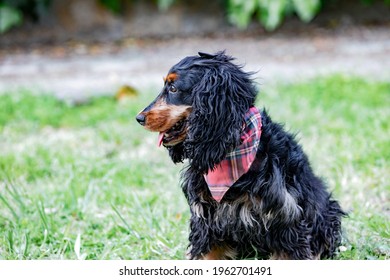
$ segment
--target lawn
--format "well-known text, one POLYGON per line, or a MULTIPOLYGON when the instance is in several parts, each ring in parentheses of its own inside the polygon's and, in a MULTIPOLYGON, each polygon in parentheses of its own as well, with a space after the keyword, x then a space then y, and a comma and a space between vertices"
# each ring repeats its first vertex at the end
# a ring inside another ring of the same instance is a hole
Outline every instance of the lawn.
MULTIPOLYGON (((23 90, 16 92, 0 92, 0 259, 184 259, 187 243, 189 211, 179 185, 179 172, 183 166, 171 164, 164 148, 157 148, 157 135, 146 131, 135 122, 135 114, 150 102, 156 92, 151 90, 121 102, 109 95, 95 98, 84 104, 76 104, 55 98, 48 94, 23 90)), ((390 259, 390 83, 364 81, 360 78, 336 75, 314 79, 294 84, 278 84, 259 94, 258 105, 267 109, 275 121, 284 122, 288 130, 298 133, 297 137, 311 160, 314 168, 326 181, 330 189, 350 216, 343 221, 344 240, 336 259, 390 259)))

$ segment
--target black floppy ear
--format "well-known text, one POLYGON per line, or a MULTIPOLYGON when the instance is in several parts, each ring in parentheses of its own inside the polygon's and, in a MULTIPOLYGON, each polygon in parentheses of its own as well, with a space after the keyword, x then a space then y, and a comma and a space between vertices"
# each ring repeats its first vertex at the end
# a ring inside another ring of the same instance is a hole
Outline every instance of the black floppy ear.
POLYGON ((224 59, 210 64, 210 61, 205 62, 204 69, 203 77, 199 83, 193 88, 194 101, 192 107, 192 113, 189 119, 189 130, 187 139, 185 143, 187 155, 190 161, 191 166, 204 173, 213 168, 224 158, 229 151, 239 144, 245 114, 253 104, 255 100, 256 90, 250 77, 251 74, 243 72, 241 68, 224 59))

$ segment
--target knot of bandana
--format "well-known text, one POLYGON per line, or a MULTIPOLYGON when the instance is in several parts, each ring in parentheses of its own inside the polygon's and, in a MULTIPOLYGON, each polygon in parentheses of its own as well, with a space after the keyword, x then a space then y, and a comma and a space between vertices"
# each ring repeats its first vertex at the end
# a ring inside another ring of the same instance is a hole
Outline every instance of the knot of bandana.
POLYGON ((241 144, 233 150, 227 154, 226 158, 216 165, 214 169, 210 169, 207 174, 204 174, 204 177, 211 193, 212 197, 218 202, 220 202, 227 191, 237 180, 249 170, 255 158, 260 141, 262 124, 261 121, 261 115, 259 111, 256 107, 251 107, 245 116, 245 122, 243 126, 243 131, 241 135, 241 144))

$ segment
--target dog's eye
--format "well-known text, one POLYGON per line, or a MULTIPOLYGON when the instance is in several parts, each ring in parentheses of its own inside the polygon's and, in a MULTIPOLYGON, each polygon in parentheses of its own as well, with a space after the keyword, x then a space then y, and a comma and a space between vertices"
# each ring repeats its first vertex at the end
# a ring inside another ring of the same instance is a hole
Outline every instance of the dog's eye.
POLYGON ((169 91, 173 93, 176 93, 177 92, 177 88, 173 85, 170 85, 169 87, 169 91))

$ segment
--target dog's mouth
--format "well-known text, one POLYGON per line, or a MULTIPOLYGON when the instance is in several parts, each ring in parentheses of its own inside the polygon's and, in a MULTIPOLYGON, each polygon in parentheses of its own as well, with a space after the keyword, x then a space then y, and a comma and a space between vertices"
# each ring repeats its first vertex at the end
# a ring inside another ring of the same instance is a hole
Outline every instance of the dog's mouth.
POLYGON ((188 122, 187 118, 183 118, 177 122, 169 129, 165 131, 159 132, 158 140, 158 144, 159 148, 162 145, 166 147, 174 146, 184 141, 185 137, 186 138, 188 122))

